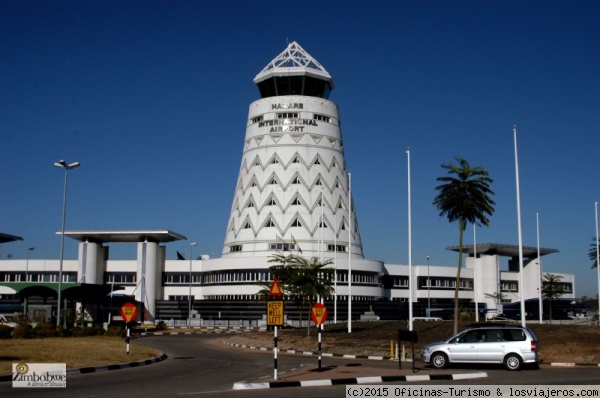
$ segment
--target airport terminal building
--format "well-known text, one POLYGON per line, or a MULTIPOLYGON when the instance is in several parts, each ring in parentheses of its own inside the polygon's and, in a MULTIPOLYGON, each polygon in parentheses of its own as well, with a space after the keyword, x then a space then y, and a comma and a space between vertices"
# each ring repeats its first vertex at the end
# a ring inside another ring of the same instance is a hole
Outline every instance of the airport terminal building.
MULTIPOLYGON (((159 319, 161 308, 173 303, 186 303, 192 297, 193 309, 202 307, 203 302, 260 302, 258 283, 270 280, 269 261, 276 252, 332 260, 336 271, 335 302, 343 306, 351 295, 352 303, 367 303, 371 311, 376 303, 407 303, 412 290, 412 302, 418 304, 417 317, 424 308, 439 309, 453 307, 456 267, 424 264, 413 265, 387 264, 377 260, 364 258, 358 223, 352 199, 351 178, 346 165, 338 106, 328 98, 335 85, 329 73, 296 42, 292 42, 254 78, 261 97, 250 104, 244 140, 238 178, 232 185, 234 189, 230 216, 224 223, 226 234, 221 258, 200 258, 168 260, 167 249, 170 242, 186 240, 185 236, 169 230, 87 231, 65 231, 65 237, 79 241, 77 260, 63 260, 61 288, 92 285, 103 286, 105 294, 118 292, 133 296, 145 306, 145 320, 159 319), (137 258, 129 260, 111 260, 108 253, 111 242, 137 244, 137 258)), ((540 257, 558 250, 523 247, 523 285, 520 284, 519 248, 511 245, 478 244, 465 247, 466 261, 460 283, 460 304, 469 308, 475 301, 490 316, 502 311, 502 306, 525 299, 537 299, 541 282, 540 257)), ((58 282, 60 260, 21 259, 0 259, 0 302, 33 293, 36 284, 52 290, 58 282)), ((575 282, 573 274, 560 274, 567 293, 564 298, 575 298, 575 282)), ((365 306, 357 305, 351 317, 359 319, 365 306)), ((4 234, 4 244, 19 238, 4 234)), ((339 319, 344 321, 348 314, 340 310, 339 319)), ((180 316, 186 319, 189 311, 181 309, 180 316)), ((53 297, 50 293, 46 299, 50 304, 53 297)))

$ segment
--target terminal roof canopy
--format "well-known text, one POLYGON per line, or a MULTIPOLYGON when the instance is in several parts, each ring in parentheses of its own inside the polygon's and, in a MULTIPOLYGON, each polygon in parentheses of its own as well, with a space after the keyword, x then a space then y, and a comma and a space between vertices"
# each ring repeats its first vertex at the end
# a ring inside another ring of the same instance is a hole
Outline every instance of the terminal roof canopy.
POLYGON ((21 237, 4 233, 0 233, 0 243, 6 243, 16 241, 21 241, 24 239, 21 237))
POLYGON ((324 98, 328 98, 330 93, 334 86, 332 77, 325 69, 322 65, 311 56, 297 43, 294 41, 288 45, 286 49, 264 67, 262 71, 254 78, 254 82, 258 87, 262 98, 275 96, 294 95, 303 95, 324 98))
MULTIPOLYGON (((107 243, 111 242, 116 243, 134 243, 148 241, 158 243, 164 243, 187 239, 185 236, 168 230, 142 230, 120 231, 96 231, 93 230, 89 231, 65 231, 65 235, 79 241, 84 242, 107 243)), ((56 233, 60 235, 61 231, 56 233)))
MULTIPOLYGON (((477 244, 475 248, 473 245, 463 245, 463 252, 472 256, 476 250, 477 255, 495 255, 513 257, 519 257, 519 245, 513 245, 490 243, 485 243, 483 244, 477 244)), ((537 258, 538 247, 523 246, 523 257, 528 258, 537 258)), ((553 253, 558 253, 560 250, 548 248, 540 248, 540 256, 542 256, 553 253)), ((451 246, 446 249, 457 252, 459 251, 459 246, 451 246)))

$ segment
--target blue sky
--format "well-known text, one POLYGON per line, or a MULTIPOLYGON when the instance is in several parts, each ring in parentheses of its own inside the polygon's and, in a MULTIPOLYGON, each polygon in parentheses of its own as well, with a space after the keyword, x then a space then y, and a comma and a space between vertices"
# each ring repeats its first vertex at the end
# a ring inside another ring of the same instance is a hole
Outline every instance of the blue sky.
MULTIPOLYGON (((407 147, 411 147, 411 167, 413 264, 435 264, 455 266, 458 256, 445 248, 458 244, 458 226, 450 223, 432 206, 438 177, 445 173, 441 166, 459 156, 490 171, 496 209, 488 228, 477 228, 477 242, 518 243, 513 124, 517 123, 523 244, 536 247, 536 213, 539 213, 541 246, 561 250, 544 258, 545 271, 576 273, 577 296, 597 294, 597 275, 586 255, 595 233, 594 202, 600 198, 598 179, 600 132, 600 1, 105 1, 3 0, 0 4, 0 143, 3 166, 0 171, 0 232, 22 236, 25 241, 3 244, 1 257, 26 258, 28 247, 35 247, 30 258, 59 258, 63 172, 52 165, 60 159, 82 164, 69 174, 67 229, 169 229, 187 236, 189 241, 168 244, 168 257, 174 259, 177 250, 187 253, 190 240, 198 242, 197 252, 220 256, 242 154, 248 105, 259 97, 252 78, 293 39, 322 64, 334 78, 335 88, 330 99, 339 104, 347 165, 352 173, 353 193, 365 257, 407 264, 407 147)), ((111 258, 135 258, 135 245, 112 245, 111 258)), ((67 239, 65 258, 76 258, 76 243, 67 239)), ((465 244, 473 244, 473 231, 468 227, 465 244)))

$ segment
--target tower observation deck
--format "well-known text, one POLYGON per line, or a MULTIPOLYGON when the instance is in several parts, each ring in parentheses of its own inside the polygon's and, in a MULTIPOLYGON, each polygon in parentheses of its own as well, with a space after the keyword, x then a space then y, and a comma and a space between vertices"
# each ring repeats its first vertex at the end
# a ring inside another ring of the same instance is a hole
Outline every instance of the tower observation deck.
POLYGON ((262 98, 250 104, 241 164, 223 248, 223 257, 267 256, 276 251, 328 258, 346 253, 358 258, 363 258, 361 241, 351 197, 337 105, 328 99, 334 85, 330 74, 296 42, 291 42, 284 51, 266 65, 254 79, 262 98))

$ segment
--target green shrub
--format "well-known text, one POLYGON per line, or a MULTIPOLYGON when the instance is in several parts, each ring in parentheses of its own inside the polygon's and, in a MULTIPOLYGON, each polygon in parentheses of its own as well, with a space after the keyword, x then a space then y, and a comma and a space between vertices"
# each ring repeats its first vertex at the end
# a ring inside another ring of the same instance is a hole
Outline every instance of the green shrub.
POLYGON ((32 336, 32 329, 31 325, 19 325, 13 329, 13 338, 31 338, 32 336))
POLYGON ((58 336, 57 330, 55 325, 51 323, 40 323, 35 326, 32 330, 32 337, 43 338, 50 337, 54 337, 58 336))
POLYGON ((59 337, 68 337, 72 336, 72 331, 66 328, 65 329, 62 325, 58 325, 56 329, 57 335, 59 337))
POLYGON ((12 334, 12 328, 6 325, 0 325, 0 338, 5 338, 3 339, 10 338, 12 334))
POLYGON ((96 333, 96 329, 93 327, 86 327, 82 328, 78 327, 74 327, 72 331, 74 337, 85 337, 94 336, 96 333))
POLYGON ((112 326, 108 328, 108 329, 105 333, 106 336, 111 336, 124 337, 125 335, 125 329, 120 326, 112 326))

